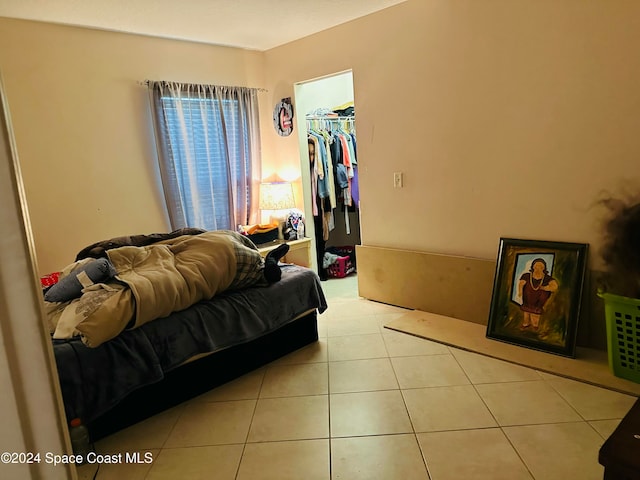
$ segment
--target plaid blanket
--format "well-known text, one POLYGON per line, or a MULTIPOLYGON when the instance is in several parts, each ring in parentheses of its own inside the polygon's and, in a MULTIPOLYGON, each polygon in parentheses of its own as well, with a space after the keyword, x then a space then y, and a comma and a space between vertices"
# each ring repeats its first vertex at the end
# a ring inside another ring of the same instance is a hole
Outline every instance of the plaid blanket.
POLYGON ((229 289, 238 289, 245 288, 249 286, 267 286, 268 284, 264 276, 264 260, 254 243, 244 235, 233 231, 222 231, 231 237, 233 243, 236 259, 237 269, 236 274, 229 289))

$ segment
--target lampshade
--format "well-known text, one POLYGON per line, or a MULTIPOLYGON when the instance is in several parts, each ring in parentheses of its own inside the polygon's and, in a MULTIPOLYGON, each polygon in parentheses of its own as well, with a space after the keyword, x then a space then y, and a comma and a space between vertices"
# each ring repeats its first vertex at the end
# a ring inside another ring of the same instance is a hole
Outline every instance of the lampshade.
POLYGON ((263 210, 284 210, 294 208, 295 204, 292 184, 285 182, 279 182, 277 183, 261 183, 260 188, 260 197, 259 208, 263 210))

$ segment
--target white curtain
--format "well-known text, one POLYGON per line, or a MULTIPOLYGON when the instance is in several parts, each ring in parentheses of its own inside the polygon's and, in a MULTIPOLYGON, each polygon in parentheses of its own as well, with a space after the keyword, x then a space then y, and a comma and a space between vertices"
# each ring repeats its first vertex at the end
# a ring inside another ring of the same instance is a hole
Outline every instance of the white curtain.
POLYGON ((229 229, 236 230, 237 226, 258 223, 259 182, 261 177, 260 142, 257 90, 251 88, 185 84, 164 82, 149 82, 149 92, 153 115, 162 183, 172 229, 194 227, 208 230, 229 229))

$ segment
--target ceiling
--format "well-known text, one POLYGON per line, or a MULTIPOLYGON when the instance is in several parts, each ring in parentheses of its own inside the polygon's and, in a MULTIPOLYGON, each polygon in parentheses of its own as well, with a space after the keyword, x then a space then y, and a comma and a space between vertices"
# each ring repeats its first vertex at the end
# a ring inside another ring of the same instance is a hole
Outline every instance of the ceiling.
POLYGON ((40 21, 161 37, 253 49, 263 51, 369 14, 407 0, 1 0, 0 5, 0 16, 14 18, 40 21))

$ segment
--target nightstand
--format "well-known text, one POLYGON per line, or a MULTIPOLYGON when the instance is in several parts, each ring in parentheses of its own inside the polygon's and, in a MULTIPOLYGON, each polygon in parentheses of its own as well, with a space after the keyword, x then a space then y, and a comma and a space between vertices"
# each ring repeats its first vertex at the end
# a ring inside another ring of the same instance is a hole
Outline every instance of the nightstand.
POLYGON ((600 464, 604 466, 604 480, 635 480, 640 479, 640 461, 638 458, 638 447, 640 444, 640 400, 637 400, 609 437, 600 448, 598 459, 600 464))
POLYGON ((278 240, 264 244, 257 244, 258 250, 263 257, 269 252, 273 250, 280 245, 284 243, 288 244, 290 248, 286 255, 280 261, 284 263, 291 263, 310 268, 311 266, 311 238, 303 238, 301 239, 288 241, 278 240))

